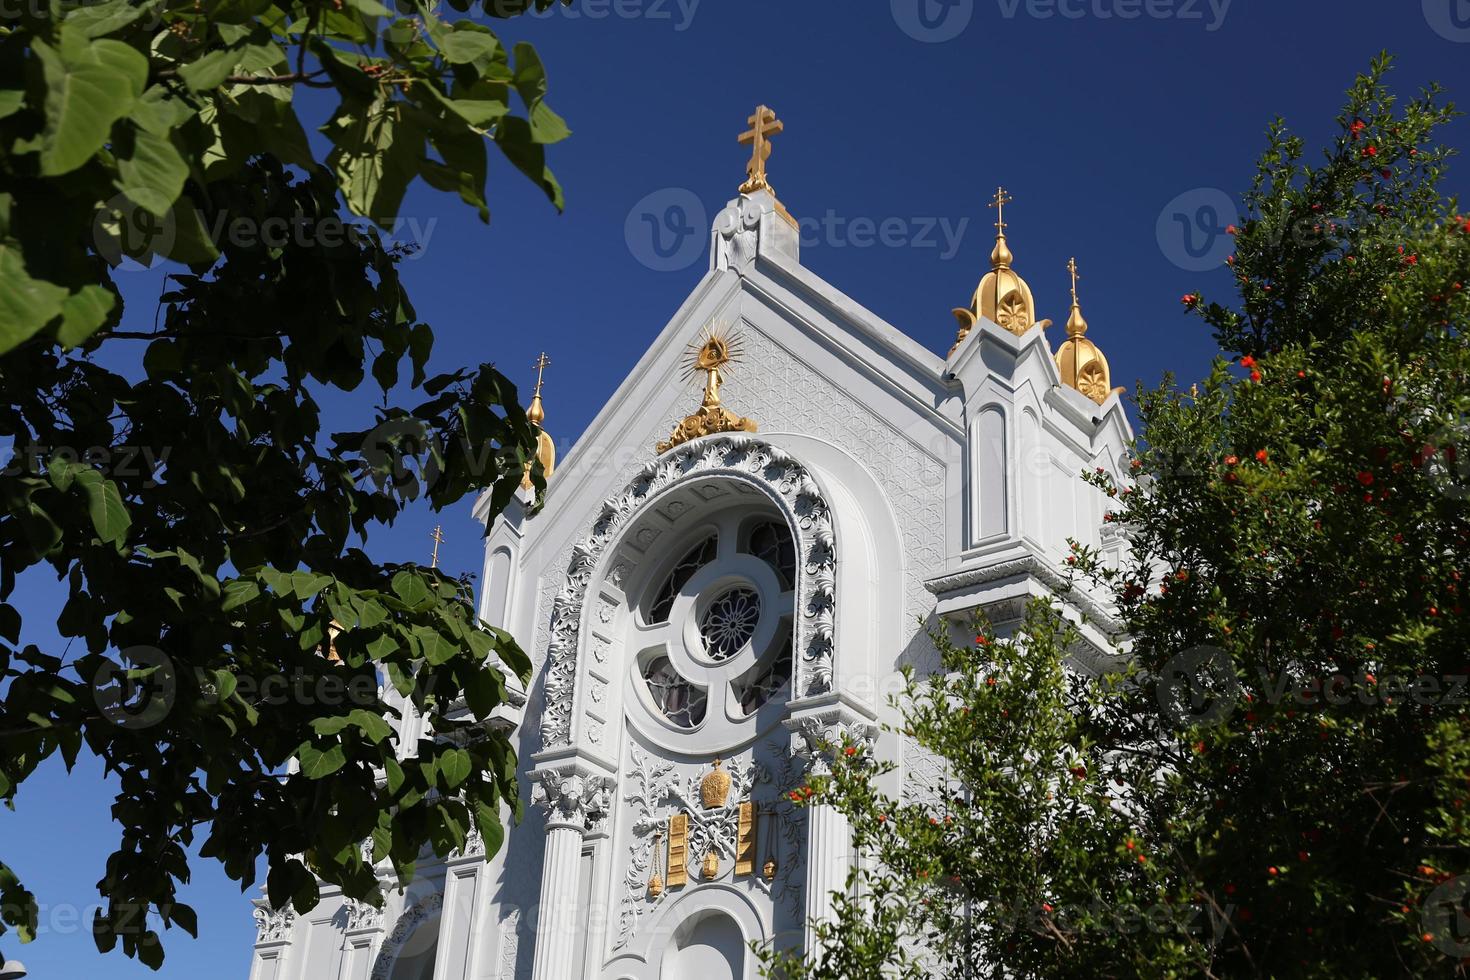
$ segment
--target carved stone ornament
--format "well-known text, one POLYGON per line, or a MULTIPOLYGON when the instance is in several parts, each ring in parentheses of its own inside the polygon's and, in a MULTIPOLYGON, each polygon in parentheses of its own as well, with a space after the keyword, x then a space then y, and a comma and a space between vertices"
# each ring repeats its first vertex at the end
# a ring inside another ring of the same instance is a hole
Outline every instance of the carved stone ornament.
POLYGON ((832 684, 833 617, 835 609, 836 544, 831 509, 819 485, 793 456, 748 434, 728 434, 689 442, 647 464, 624 490, 605 502, 588 535, 573 547, 565 581, 554 602, 547 649, 547 670, 541 732, 546 749, 570 744, 584 607, 591 583, 610 546, 644 505, 675 483, 688 477, 725 476, 760 487, 784 511, 795 532, 799 554, 797 648, 800 652, 793 688, 801 698, 828 692, 832 684))
POLYGON ((256 945, 289 941, 296 918, 296 914, 290 906, 280 909, 273 909, 261 903, 252 910, 257 929, 256 945))
POLYGON ((833 755, 847 745, 854 746, 865 752, 871 750, 876 736, 876 726, 843 708, 834 708, 830 710, 786 720, 784 724, 791 733, 791 755, 805 761, 810 772, 816 775, 830 775, 833 755))
POLYGON ((423 923, 433 918, 443 905, 443 894, 435 891, 402 913, 395 921, 391 933, 385 938, 369 980, 388 980, 396 963, 400 949, 423 923))
POLYGON ((611 810, 615 783, 611 777, 574 768, 537 771, 533 776, 533 802, 547 811, 549 824, 571 824, 586 832, 600 831, 611 810))
POLYGON ((372 931, 380 929, 383 921, 383 911, 369 903, 357 900, 349 899, 344 907, 346 914, 346 931, 350 933, 372 931))
POLYGON ((759 243, 759 230, 762 213, 761 204, 743 195, 739 200, 720 212, 714 220, 713 257, 716 269, 722 270, 731 269, 742 275, 747 273, 756 259, 759 243))

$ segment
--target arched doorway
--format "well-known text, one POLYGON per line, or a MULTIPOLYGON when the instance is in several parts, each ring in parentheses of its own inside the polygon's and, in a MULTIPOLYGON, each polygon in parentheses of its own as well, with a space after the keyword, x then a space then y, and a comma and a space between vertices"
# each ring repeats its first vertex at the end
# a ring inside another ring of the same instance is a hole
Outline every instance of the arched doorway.
POLYGON ((735 921, 722 912, 711 910, 697 915, 681 925, 664 957, 660 971, 660 980, 743 980, 746 974, 745 961, 748 952, 743 934, 735 921))

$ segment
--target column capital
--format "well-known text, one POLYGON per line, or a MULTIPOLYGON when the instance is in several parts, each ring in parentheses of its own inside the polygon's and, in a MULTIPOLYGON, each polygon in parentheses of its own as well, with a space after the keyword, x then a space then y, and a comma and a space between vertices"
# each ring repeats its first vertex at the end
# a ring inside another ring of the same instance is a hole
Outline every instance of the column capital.
POLYGON ((783 724, 791 734, 791 756, 804 759, 810 772, 817 775, 830 775, 833 755, 845 745, 853 745, 868 751, 872 750, 878 731, 872 720, 845 704, 833 703, 800 712, 785 720, 783 724))
POLYGON ((580 762, 573 761, 545 768, 539 768, 531 774, 533 803, 547 811, 548 827, 565 826, 572 827, 585 834, 601 832, 612 807, 615 783, 612 777, 580 762))

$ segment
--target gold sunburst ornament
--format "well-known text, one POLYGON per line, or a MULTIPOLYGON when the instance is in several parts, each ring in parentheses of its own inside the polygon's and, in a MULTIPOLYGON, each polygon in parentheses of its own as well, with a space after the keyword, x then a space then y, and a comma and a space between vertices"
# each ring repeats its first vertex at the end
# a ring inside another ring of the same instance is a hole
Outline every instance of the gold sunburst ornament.
POLYGON ((733 367, 744 356, 740 334, 725 325, 713 325, 705 328, 698 340, 688 346, 685 361, 684 377, 689 381, 705 374, 705 387, 701 407, 677 425, 668 439, 656 444, 657 453, 662 454, 679 445, 702 436, 735 431, 756 432, 759 426, 754 420, 737 415, 721 406, 720 388, 733 367))

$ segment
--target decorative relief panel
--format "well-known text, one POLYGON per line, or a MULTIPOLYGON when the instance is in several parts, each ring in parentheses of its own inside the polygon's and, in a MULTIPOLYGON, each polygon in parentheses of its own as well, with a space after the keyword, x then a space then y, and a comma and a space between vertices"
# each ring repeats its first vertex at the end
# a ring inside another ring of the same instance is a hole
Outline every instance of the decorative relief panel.
POLYGON ((688 888, 710 880, 744 883, 781 905, 789 920, 798 922, 802 913, 802 845, 806 816, 784 796, 801 780, 801 766, 793 763, 775 741, 763 743, 762 752, 778 762, 774 771, 749 755, 723 764, 731 783, 721 804, 705 807, 707 767, 679 766, 635 745, 631 747, 623 781, 625 802, 631 818, 625 876, 618 909, 614 952, 632 942, 644 917, 688 888), (682 823, 682 854, 663 850, 675 822, 682 823), (649 886, 654 874, 668 877, 656 889, 649 886), (681 874, 674 861, 687 862, 687 873, 681 874))
POLYGON ((398 917, 378 954, 370 980, 388 980, 397 961, 400 948, 407 943, 419 926, 435 917, 443 905, 443 895, 438 891, 427 896, 398 917))

